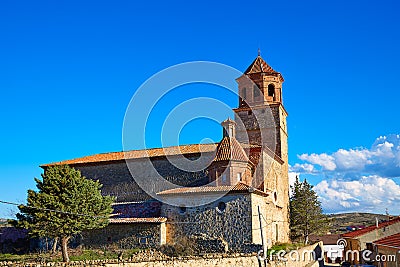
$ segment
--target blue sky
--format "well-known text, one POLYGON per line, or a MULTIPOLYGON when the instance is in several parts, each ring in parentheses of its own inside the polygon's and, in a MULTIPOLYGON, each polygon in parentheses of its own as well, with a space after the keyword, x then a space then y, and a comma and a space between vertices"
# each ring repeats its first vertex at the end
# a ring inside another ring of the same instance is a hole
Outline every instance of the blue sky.
MULTIPOLYGON (((219 62, 244 71, 256 56, 259 47, 265 60, 285 77, 284 89, 284 104, 289 113, 289 162, 292 166, 292 172, 310 180, 317 188, 327 212, 360 210, 382 212, 387 205, 390 212, 399 214, 400 195, 400 159, 397 155, 400 111, 398 107, 399 93, 400 32, 399 1, 254 1, 250 3, 243 1, 72 1, 3 1, 0 5, 0 109, 1 113, 0 200, 23 202, 26 197, 26 189, 34 187, 33 178, 41 175, 40 164, 97 153, 122 150, 122 125, 125 111, 134 92, 146 79, 167 67, 183 62, 202 60, 219 62), (382 191, 380 198, 376 195, 357 192, 382 191), (357 162, 356 166, 344 165, 340 162, 357 162), (381 135, 389 139, 378 139, 381 135)), ((218 125, 210 121, 194 121, 184 129, 180 142, 195 143, 204 138, 219 139, 221 134, 218 125)), ((236 104, 233 98, 218 88, 194 85, 176 98, 184 100, 194 96, 217 96, 231 106, 236 104)), ((160 146, 159 133, 155 132, 148 146, 160 146)), ((8 206, 0 204, 0 216, 7 216, 8 206)), ((174 101, 166 101, 165 110, 173 109, 174 101)))

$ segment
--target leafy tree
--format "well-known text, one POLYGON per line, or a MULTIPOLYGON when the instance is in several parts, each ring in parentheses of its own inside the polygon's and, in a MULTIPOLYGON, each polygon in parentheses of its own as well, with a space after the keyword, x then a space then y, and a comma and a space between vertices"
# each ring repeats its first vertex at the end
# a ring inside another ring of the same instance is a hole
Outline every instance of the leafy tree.
POLYGON ((291 240, 302 240, 306 244, 308 244, 308 238, 310 234, 315 234, 322 233, 327 230, 328 226, 329 226, 327 217, 322 212, 321 204, 316 193, 311 185, 305 180, 301 183, 297 177, 293 186, 291 186, 292 192, 290 199, 290 218, 291 240))
POLYGON ((69 258, 67 250, 68 241, 73 235, 81 232, 87 230, 105 227, 108 223, 108 219, 112 210, 111 204, 115 199, 109 196, 102 196, 100 190, 102 186, 99 182, 87 179, 81 175, 80 171, 72 168, 67 165, 61 165, 47 168, 42 176, 42 180, 35 178, 38 190, 28 190, 27 205, 23 205, 19 206, 20 213, 17 214, 17 220, 14 225, 29 229, 31 236, 58 238, 61 240, 61 244, 63 260, 67 262, 69 258))

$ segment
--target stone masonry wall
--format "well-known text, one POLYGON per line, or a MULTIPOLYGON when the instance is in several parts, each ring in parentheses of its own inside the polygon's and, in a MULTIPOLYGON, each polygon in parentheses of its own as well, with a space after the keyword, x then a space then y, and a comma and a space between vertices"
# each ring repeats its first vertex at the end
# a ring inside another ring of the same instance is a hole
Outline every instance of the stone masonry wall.
POLYGON ((152 223, 142 224, 136 223, 138 224, 111 224, 104 228, 87 231, 82 234, 82 242, 85 247, 92 248, 103 248, 107 246, 114 245, 121 249, 130 249, 140 247, 155 247, 159 246, 161 242, 160 238, 161 224, 152 223))
POLYGON ((279 238, 277 242, 289 242, 289 219, 288 217, 289 213, 288 209, 289 205, 289 180, 287 170, 287 163, 281 164, 271 159, 267 153, 263 153, 263 166, 265 169, 264 180, 264 184, 266 189, 270 190, 270 195, 269 199, 273 204, 264 211, 266 215, 268 220, 278 225, 279 238))
POLYGON ((236 134, 236 138, 239 142, 256 144, 260 145, 262 144, 267 146, 273 151, 275 151, 276 145, 277 137, 275 133, 276 129, 279 125, 279 122, 275 121, 275 118, 278 119, 275 109, 271 109, 268 105, 263 107, 254 107, 250 110, 239 110, 235 112, 235 120, 237 124, 236 134), (261 131, 263 132, 262 134, 263 140, 261 140, 261 131), (253 137, 252 133, 256 134, 253 137))
MULTIPOLYGON (((189 207, 183 212, 181 208, 164 204, 162 208, 162 216, 168 217, 167 228, 168 233, 167 242, 172 242, 182 236, 187 236, 204 234, 211 238, 215 238, 222 237, 228 244, 230 250, 242 250, 246 247, 252 245, 252 234, 251 199, 250 194, 228 194, 216 201, 199 207, 189 207), (226 207, 222 211, 217 208, 220 203, 225 203, 226 207)), ((181 196, 183 202, 192 204, 196 202, 196 198, 200 198, 204 201, 207 195, 195 194, 197 195, 181 196)))
MULTIPOLYGON (((101 181, 99 182, 103 184, 102 192, 105 194, 112 195, 117 197, 117 202, 132 201, 140 201, 150 199, 150 196, 145 193, 137 184, 130 173, 125 161, 121 161, 119 162, 108 162, 92 164, 84 164, 70 165, 73 167, 80 170, 83 175, 88 178, 101 181)), ((208 179, 205 170, 194 172, 185 171, 179 169, 169 162, 165 156, 151 159, 151 162, 155 170, 160 175, 170 182, 182 186, 198 186, 208 184, 208 179)), ((144 167, 144 160, 140 159, 137 159, 129 161, 130 166, 140 171, 141 178, 152 178, 152 172, 148 168, 144 167)), ((191 155, 186 158, 192 160, 196 159, 199 155, 191 155)))

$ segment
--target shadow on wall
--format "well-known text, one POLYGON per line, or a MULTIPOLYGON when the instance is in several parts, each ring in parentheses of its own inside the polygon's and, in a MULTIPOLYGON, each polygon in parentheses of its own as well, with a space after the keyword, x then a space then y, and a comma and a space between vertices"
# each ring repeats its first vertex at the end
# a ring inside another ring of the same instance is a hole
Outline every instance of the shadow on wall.
POLYGON ((319 265, 319 267, 323 267, 325 266, 324 263, 324 259, 323 250, 319 243, 315 248, 314 250, 315 260, 318 261, 319 265))
POLYGON ((20 229, 13 227, 1 227, 0 230, 0 252, 3 253, 10 253, 23 254, 29 251, 30 247, 30 242, 28 236, 28 231, 24 229, 20 229))

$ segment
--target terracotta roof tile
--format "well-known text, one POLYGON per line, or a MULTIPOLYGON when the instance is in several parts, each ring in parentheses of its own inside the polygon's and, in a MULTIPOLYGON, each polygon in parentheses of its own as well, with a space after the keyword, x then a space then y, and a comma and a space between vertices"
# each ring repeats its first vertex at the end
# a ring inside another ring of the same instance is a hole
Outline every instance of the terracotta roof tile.
POLYGON ((279 75, 281 81, 283 82, 284 79, 280 73, 276 71, 268 64, 266 62, 261 56, 258 56, 250 65, 243 74, 247 74, 246 75, 258 73, 273 73, 279 75))
POLYGON ((160 196, 169 195, 182 194, 215 193, 227 193, 231 192, 244 193, 254 193, 267 196, 268 194, 245 184, 240 182, 235 185, 227 186, 212 186, 190 187, 181 187, 167 190, 157 193, 157 195, 162 195, 160 196))
POLYGON ((156 148, 140 150, 134 150, 123 152, 114 152, 98 154, 83 157, 74 159, 57 162, 41 165, 41 167, 45 167, 49 166, 66 164, 70 165, 79 164, 92 163, 114 161, 118 161, 128 159, 136 159, 150 157, 166 156, 182 154, 190 154, 203 152, 205 153, 210 152, 214 152, 216 148, 217 144, 193 144, 191 145, 185 145, 177 146, 162 148, 156 148))
POLYGON ((376 229, 379 229, 392 225, 396 223, 400 223, 400 217, 398 217, 398 218, 378 224, 378 228, 375 226, 377 225, 372 225, 363 229, 357 230, 347 233, 343 234, 343 237, 348 238, 354 238, 363 235, 372 231, 376 229))
MULTIPOLYGON (((176 155, 200 153, 208 153, 215 152, 218 146, 222 146, 220 155, 217 155, 217 160, 228 159, 231 151, 227 148, 230 142, 233 148, 232 160, 240 160, 247 161, 249 160, 246 154, 241 148, 250 149, 250 160, 253 164, 258 162, 259 151, 252 155, 254 149, 261 148, 260 146, 240 143, 235 139, 234 142, 223 139, 220 143, 224 144, 197 144, 185 145, 162 148, 156 148, 140 150, 134 150, 123 152, 114 152, 98 154, 57 162, 40 165, 42 167, 46 167, 50 166, 68 164, 68 165, 96 163, 114 161, 121 161, 127 159, 137 159, 149 157, 169 156, 176 155)), ((277 161, 283 161, 274 153, 266 148, 273 158, 274 156, 277 161)))
POLYGON ((234 138, 228 137, 224 137, 222 141, 218 144, 217 149, 216 155, 214 161, 231 161, 229 160, 248 162, 249 160, 246 154, 246 153, 240 143, 234 138))
POLYGON ((397 234, 386 237, 373 242, 373 244, 390 247, 398 249, 400 249, 400 233, 397 233, 397 234))
POLYGON ((163 217, 155 217, 151 218, 111 218, 109 219, 109 223, 114 224, 136 223, 162 223, 167 221, 167 218, 163 217))

